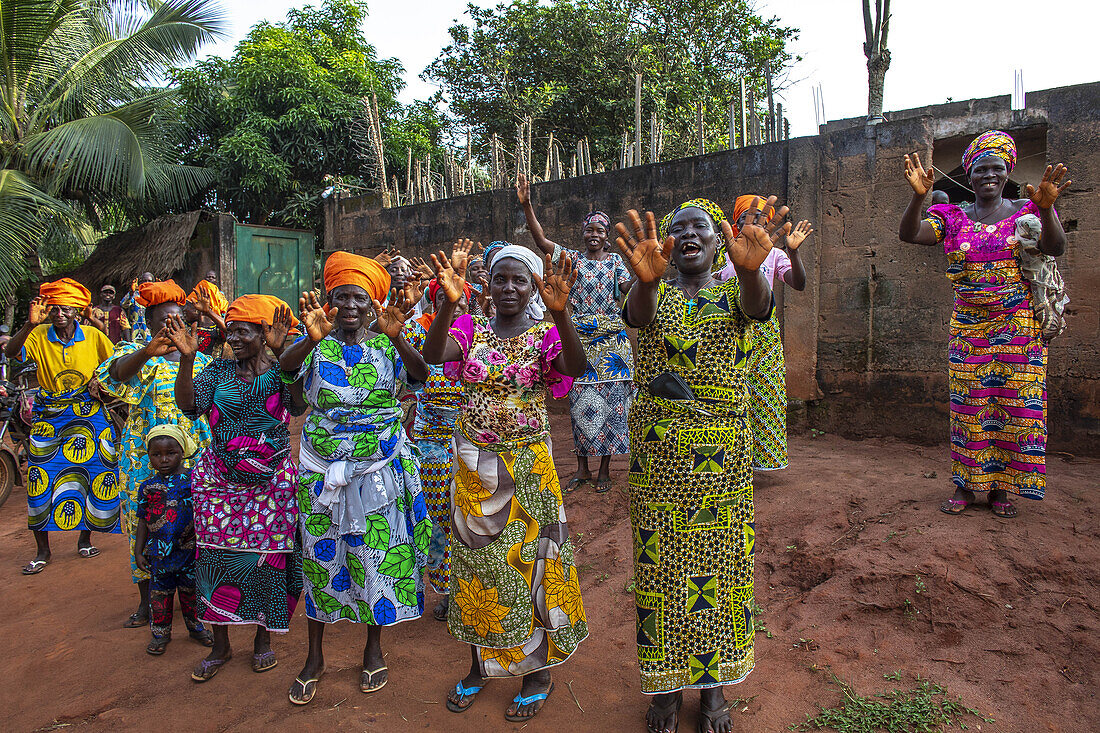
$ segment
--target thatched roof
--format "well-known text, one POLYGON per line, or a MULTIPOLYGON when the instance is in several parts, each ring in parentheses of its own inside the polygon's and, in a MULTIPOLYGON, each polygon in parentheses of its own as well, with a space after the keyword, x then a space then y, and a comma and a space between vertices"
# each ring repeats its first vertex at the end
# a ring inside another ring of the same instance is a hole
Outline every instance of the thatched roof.
POLYGON ((187 213, 162 216, 145 225, 111 235, 100 241, 84 263, 67 274, 95 292, 107 282, 123 288, 142 273, 148 271, 159 277, 169 276, 183 265, 194 232, 204 212, 193 211, 187 213))

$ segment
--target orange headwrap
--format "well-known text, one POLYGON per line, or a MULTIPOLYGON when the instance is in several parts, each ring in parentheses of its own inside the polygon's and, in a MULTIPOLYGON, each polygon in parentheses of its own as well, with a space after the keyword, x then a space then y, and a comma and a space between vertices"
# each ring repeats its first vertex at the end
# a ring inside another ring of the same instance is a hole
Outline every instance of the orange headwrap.
MULTIPOLYGON (((229 306, 223 319, 228 323, 233 321, 253 323, 260 325, 264 323, 269 325, 273 323, 276 310, 281 307, 289 307, 285 302, 275 296, 262 294, 251 294, 238 297, 229 306)), ((291 321, 292 329, 298 325, 299 321, 291 314, 291 321)))
POLYGON ((55 281, 41 284, 39 288, 40 295, 45 297, 49 306, 66 306, 82 310, 91 304, 91 295, 89 290, 77 281, 70 278, 62 278, 55 281))
POLYGON ((136 300, 138 304, 146 308, 150 308, 163 303, 172 302, 183 305, 186 299, 186 293, 171 279, 163 281, 156 281, 143 283, 138 286, 136 300))
POLYGON ((737 196, 730 221, 734 236, 739 235, 739 228, 737 223, 741 216, 743 214, 749 210, 754 199, 759 198, 763 213, 769 221, 775 212, 774 207, 765 205, 768 197, 752 195, 737 196))
POLYGON ((389 291, 391 279, 385 268, 375 260, 346 252, 338 251, 330 255, 325 264, 324 271, 324 286, 327 293, 342 285, 353 285, 363 288, 373 299, 381 301, 385 299, 389 291))
POLYGON ((224 295, 217 286, 204 279, 198 282, 187 297, 187 301, 196 302, 203 299, 210 303, 212 309, 217 313, 221 315, 225 314, 229 306, 228 302, 224 295))

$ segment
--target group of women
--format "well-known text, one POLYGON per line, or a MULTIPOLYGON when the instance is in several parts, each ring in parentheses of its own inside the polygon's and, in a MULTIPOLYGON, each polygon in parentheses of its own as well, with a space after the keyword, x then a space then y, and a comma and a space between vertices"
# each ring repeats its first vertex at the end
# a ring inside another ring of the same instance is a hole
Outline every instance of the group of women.
MULTIPOLYGON (((445 599, 433 612, 471 652, 470 670, 446 696, 447 709, 463 713, 492 678, 523 678, 505 718, 522 722, 536 715, 555 687, 550 670, 570 657, 589 632, 562 494, 592 480, 588 457, 600 456, 595 490, 609 486, 609 456, 629 452, 629 508, 634 537, 634 589, 641 690, 652 697, 645 723, 650 731, 676 731, 684 689, 701 690, 699 730, 725 733, 733 727, 721 686, 742 681, 754 667, 753 566, 755 543, 752 470, 786 466, 782 349, 771 286, 775 277, 799 290, 806 284, 797 248, 811 231, 808 222, 784 223, 788 210, 753 195, 737 199, 730 219, 712 200, 688 200, 660 219, 633 211, 616 228, 620 255, 605 252, 611 219, 595 211, 582 222, 583 252, 570 251, 546 239, 521 176, 516 190, 540 255, 525 247, 494 241, 479 258, 466 240, 431 257, 435 275, 423 303, 414 285, 397 286, 381 262, 338 251, 324 266, 325 303, 309 292, 298 300, 300 322, 277 297, 247 294, 221 309, 200 293, 192 302, 173 281, 141 283, 137 291, 151 339, 111 345, 75 320, 88 292, 72 280, 48 283, 7 350, 36 360, 41 384, 27 488, 39 554, 28 568, 37 573, 49 560, 48 529, 80 529, 79 552, 91 556, 90 530, 118 531, 119 523, 132 535, 135 487, 151 469, 137 441, 154 424, 180 424, 202 448, 192 463, 199 619, 214 626, 211 651, 191 673, 195 682, 207 682, 232 658, 229 625, 256 626, 251 669, 263 673, 277 664, 268 633, 286 631, 303 589, 310 642, 306 661, 288 691, 292 704, 309 704, 325 675, 324 628, 342 620, 367 626, 359 690, 372 693, 388 684, 381 629, 424 614, 424 573, 445 599), (569 397, 578 470, 563 488, 555 468, 546 396, 569 397), (95 397, 99 389, 132 406, 120 442, 95 397), (403 429, 401 399, 405 390, 417 394, 418 409, 411 433, 403 429), (307 411, 297 456, 290 448, 289 416, 307 411), (205 314, 215 324, 203 340, 197 319, 205 314), (223 338, 228 357, 210 358, 223 338), (638 329, 633 350, 625 328, 638 329)), ((921 201, 933 183, 915 156, 905 164, 915 195, 902 223, 901 238, 927 244, 945 241, 957 297, 952 344, 966 357, 952 362, 952 430, 969 431, 953 448, 957 492, 944 511, 961 511, 983 489, 1006 516, 1006 492, 1041 497, 1042 463, 1023 437, 1045 432, 1045 411, 1020 398, 1044 386, 1045 356, 1013 258, 1012 222, 1023 212, 1038 214, 1043 253, 1058 254, 1066 241, 1053 209, 1065 169, 1050 169, 1027 203, 998 198, 1016 156, 1002 137, 982 136, 965 159, 979 201, 969 207, 935 206, 920 220, 921 201), (972 420, 995 403, 1006 417, 993 434, 972 420), (1008 365, 1013 374, 995 386, 984 378, 990 364, 1008 365), (995 466, 984 454, 1008 455, 995 466)), ((141 602, 130 623, 148 621, 148 584, 134 566, 141 602)))

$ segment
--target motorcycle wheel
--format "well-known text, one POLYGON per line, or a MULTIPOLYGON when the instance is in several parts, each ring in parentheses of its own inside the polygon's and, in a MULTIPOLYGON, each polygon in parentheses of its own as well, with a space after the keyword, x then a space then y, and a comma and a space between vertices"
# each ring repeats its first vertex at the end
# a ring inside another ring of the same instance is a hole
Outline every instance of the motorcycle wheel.
POLYGON ((0 451, 0 507, 4 504, 9 497, 15 484, 16 474, 18 467, 14 458, 11 454, 6 451, 0 451))

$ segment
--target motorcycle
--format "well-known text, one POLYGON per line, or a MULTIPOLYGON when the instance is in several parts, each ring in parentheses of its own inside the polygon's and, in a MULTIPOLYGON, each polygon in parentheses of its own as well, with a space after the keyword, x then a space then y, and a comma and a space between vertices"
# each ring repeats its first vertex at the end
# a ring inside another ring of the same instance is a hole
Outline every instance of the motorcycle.
POLYGON ((29 455, 29 439, 31 428, 34 397, 37 390, 26 386, 26 377, 35 372, 36 367, 32 362, 21 366, 10 379, 0 379, 0 507, 6 502, 16 484, 24 486, 24 476, 21 464, 29 455))

